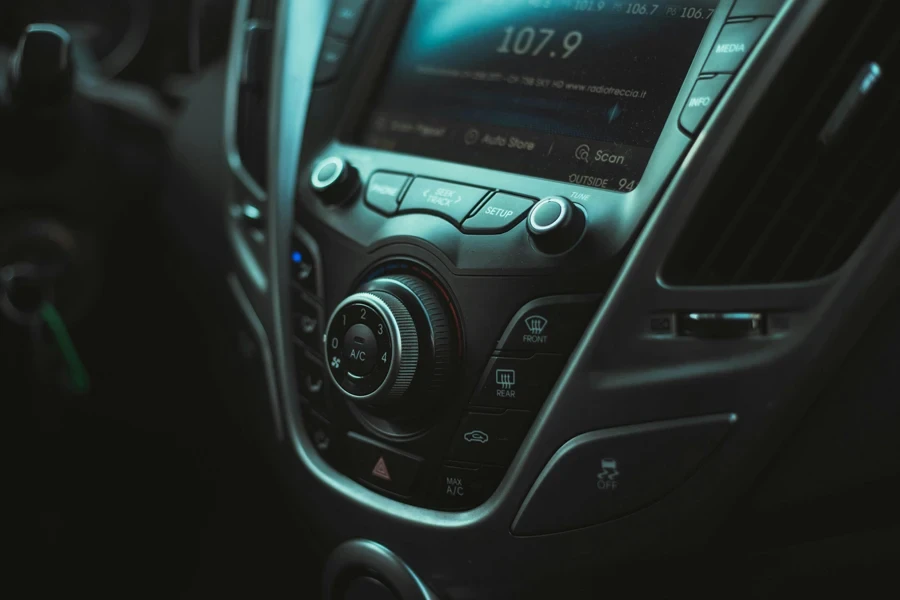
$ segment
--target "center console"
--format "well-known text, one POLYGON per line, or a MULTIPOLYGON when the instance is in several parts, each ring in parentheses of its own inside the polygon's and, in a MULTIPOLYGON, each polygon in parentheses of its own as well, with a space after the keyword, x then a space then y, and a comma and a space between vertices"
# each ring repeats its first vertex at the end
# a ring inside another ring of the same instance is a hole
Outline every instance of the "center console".
POLYGON ((596 310, 636 232, 724 90, 771 21, 771 13, 741 15, 715 0, 655 4, 549 0, 376 2, 340 0, 333 5, 319 58, 296 199, 296 223, 291 250, 294 359, 305 424, 323 456, 336 470, 378 493, 405 503, 445 511, 470 510, 491 497, 596 310))
POLYGON ((265 438, 298 511, 324 534, 333 553, 326 585, 338 598, 381 586, 397 597, 476 598, 557 597, 559 590, 538 584, 582 577, 635 559, 681 552, 712 539, 732 508, 776 453, 854 336, 844 315, 869 313, 859 290, 877 290, 885 255, 899 242, 874 211, 843 219, 851 208, 836 191, 865 178, 846 170, 856 141, 868 148, 866 97, 878 84, 879 37, 853 33, 881 20, 858 13, 859 28, 842 31, 849 1, 707 0, 628 2, 589 0, 311 0, 302 2, 239 0, 224 104, 229 177, 225 218, 235 261, 229 282, 265 378, 250 402, 267 417, 265 438), (792 168, 824 186, 802 191, 783 175, 792 168), (832 39, 861 46, 849 59, 832 39), (788 266, 814 262, 811 278, 788 266), (684 277, 666 265, 683 254, 684 277))

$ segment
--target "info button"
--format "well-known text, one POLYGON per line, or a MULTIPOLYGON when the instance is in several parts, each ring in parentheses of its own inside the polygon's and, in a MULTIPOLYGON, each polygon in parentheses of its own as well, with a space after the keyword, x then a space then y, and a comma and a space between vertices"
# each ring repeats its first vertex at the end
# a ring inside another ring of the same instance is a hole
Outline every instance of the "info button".
POLYGON ((534 204, 533 200, 518 196, 502 193, 498 193, 491 198, 475 215, 464 222, 463 231, 467 233, 475 233, 488 234, 501 233, 513 227, 534 204))
POLYGON ((426 212, 439 215, 459 225, 485 196, 489 190, 456 183, 423 178, 416 178, 406 193, 400 208, 400 212, 426 212))

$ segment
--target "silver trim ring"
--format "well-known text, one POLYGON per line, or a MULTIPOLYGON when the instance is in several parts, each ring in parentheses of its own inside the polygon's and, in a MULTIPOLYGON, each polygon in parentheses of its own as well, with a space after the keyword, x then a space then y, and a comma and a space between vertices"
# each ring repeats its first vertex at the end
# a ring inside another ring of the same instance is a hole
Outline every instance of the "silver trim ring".
POLYGON ((346 169, 345 161, 338 157, 331 157, 322 161, 316 165, 311 176, 311 186, 318 191, 323 191, 335 183, 342 176, 346 169), (336 167, 334 175, 324 181, 320 178, 320 174, 323 169, 333 164, 336 167))
POLYGON ((566 220, 571 214, 570 204, 564 200, 558 197, 546 197, 537 203, 531 211, 528 218, 529 224, 533 231, 541 233, 554 229, 566 220), (547 203, 554 203, 560 206, 561 211, 559 216, 551 224, 542 226, 534 222, 534 217, 540 206, 547 203))
POLYGON ((393 385, 400 368, 400 361, 402 354, 402 344, 399 325, 394 316, 385 302, 371 293, 362 292, 353 294, 344 299, 333 311, 323 334, 324 356, 326 360, 325 368, 332 383, 347 397, 355 401, 365 401, 373 398, 380 394, 385 388, 393 385), (368 394, 360 396, 348 392, 336 379, 327 361, 329 353, 328 343, 329 335, 334 319, 345 307, 358 303, 366 304, 376 312, 386 322, 391 340, 391 363, 385 378, 377 388, 368 394))

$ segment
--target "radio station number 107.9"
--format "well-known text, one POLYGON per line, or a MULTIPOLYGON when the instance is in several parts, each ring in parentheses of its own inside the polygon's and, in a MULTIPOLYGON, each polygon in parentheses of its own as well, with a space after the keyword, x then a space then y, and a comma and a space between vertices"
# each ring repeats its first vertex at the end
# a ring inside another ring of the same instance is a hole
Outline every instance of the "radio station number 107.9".
POLYGON ((579 31, 569 31, 562 39, 562 46, 561 51, 555 43, 551 43, 557 35, 557 30, 549 28, 536 28, 529 26, 519 28, 512 26, 504 28, 504 37, 496 52, 502 54, 513 54, 521 56, 535 56, 544 55, 554 58, 558 56, 562 59, 568 59, 579 47, 583 41, 583 34, 579 31))

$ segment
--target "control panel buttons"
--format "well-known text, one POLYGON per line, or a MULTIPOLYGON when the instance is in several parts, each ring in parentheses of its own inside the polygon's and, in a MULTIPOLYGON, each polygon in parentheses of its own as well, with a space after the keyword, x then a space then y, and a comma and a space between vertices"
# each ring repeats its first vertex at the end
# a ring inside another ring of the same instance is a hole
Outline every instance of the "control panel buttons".
POLYGON ((730 17, 734 18, 743 17, 768 16, 775 16, 784 4, 785 0, 736 0, 736 1, 730 12, 730 17))
POLYGON ((680 124, 685 131, 690 134, 696 134, 705 123, 707 118, 723 93, 730 79, 730 75, 717 75, 711 78, 705 78, 697 81, 680 117, 680 124))
POLYGON ((718 73, 733 74, 737 72, 771 22, 771 18, 762 18, 747 22, 729 23, 724 25, 703 68, 703 73, 718 73))
POLYGON ((302 343, 308 348, 318 351, 322 334, 320 311, 317 305, 315 304, 301 292, 297 291, 293 295, 293 306, 292 306, 294 333, 295 339, 302 343))
POLYGON ((577 243, 585 229, 586 219, 584 213, 569 200, 562 197, 548 197, 535 204, 529 214, 527 221, 528 230, 538 249, 544 252, 554 254, 563 252, 570 249, 577 243))
POLYGON ((497 193, 471 217, 463 223, 463 231, 467 233, 495 234, 504 232, 512 228, 534 204, 533 200, 519 196, 503 193, 497 193))
POLYGON ((378 443, 351 432, 348 436, 348 449, 353 476, 371 485, 402 496, 408 496, 412 490, 422 462, 420 458, 378 443))
POLYGON ((295 344, 294 348, 298 389, 299 394, 318 410, 324 411, 325 405, 325 374, 323 365, 299 344, 295 344))
POLYGON ((508 410, 498 414, 468 412, 464 417, 452 441, 449 455, 451 459, 460 461, 500 465, 507 465, 517 450, 531 421, 531 412, 516 410, 508 410))
POLYGON ((349 47, 346 43, 330 37, 326 37, 321 48, 316 69, 315 80, 315 84, 323 84, 332 81, 338 76, 342 64, 349 47))
POLYGON ((340 157, 332 156, 321 160, 314 166, 310 178, 310 185, 325 204, 336 205, 343 204, 354 197, 359 188, 360 181, 358 171, 340 157))
POLYGON ((432 501, 436 508, 446 510, 464 510, 480 505, 492 494, 504 471, 493 467, 473 465, 461 466, 445 464, 440 468, 438 478, 434 485, 432 501))
POLYGON ((315 258, 312 251, 299 239, 295 236, 292 240, 290 259, 290 265, 293 283, 305 291, 314 295, 318 293, 318 287, 317 274, 315 264, 315 258))
POLYGON ((328 34, 343 39, 349 39, 355 36, 357 30, 361 22, 368 0, 336 0, 334 4, 328 27, 328 34))
MULTIPOLYGON (((343 357, 347 364, 347 372, 355 377, 363 377, 369 374, 375 367, 379 359, 379 341, 372 329, 368 325, 357 323, 348 329, 344 337, 343 348, 343 357)), ((376 327, 383 329, 383 324, 379 323, 376 327)), ((381 358, 387 359, 382 353, 381 358)))
POLYGON ((737 418, 733 415, 717 415, 644 425, 617 428, 583 434, 568 442, 551 458, 526 498, 512 526, 515 535, 540 535, 572 530, 597 524, 638 510, 656 501, 684 482, 715 449, 737 418))
POLYGON ((405 194, 400 207, 400 212, 426 212, 446 218, 458 226, 488 193, 486 189, 456 183, 424 178, 416 178, 405 194))
POLYGON ((418 359, 416 333, 410 316, 400 302, 386 294, 380 295, 363 293, 352 295, 337 307, 329 323, 325 337, 325 353, 329 373, 335 384, 352 399, 374 402, 378 394, 387 388, 389 397, 403 394, 411 381, 418 359))
POLYGON ((543 298, 530 302, 515 315, 506 331, 498 344, 497 349, 504 351, 526 351, 563 354, 567 356, 584 333, 586 327, 596 308, 599 296, 564 296, 543 298))
POLYGON ((529 358, 492 357, 471 401, 473 405, 488 407, 525 409, 533 409, 542 404, 561 372, 564 362, 563 357, 558 355, 537 354, 529 358))
POLYGON ((369 180, 365 195, 365 203, 377 211, 389 216, 396 213, 404 190, 410 179, 408 175, 393 173, 380 172, 374 174, 369 180))

